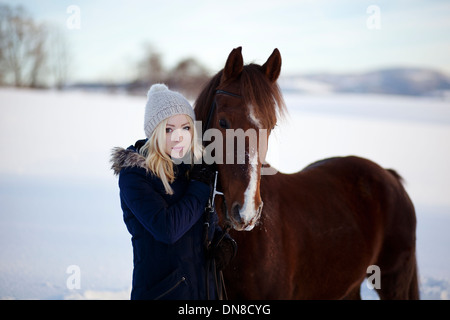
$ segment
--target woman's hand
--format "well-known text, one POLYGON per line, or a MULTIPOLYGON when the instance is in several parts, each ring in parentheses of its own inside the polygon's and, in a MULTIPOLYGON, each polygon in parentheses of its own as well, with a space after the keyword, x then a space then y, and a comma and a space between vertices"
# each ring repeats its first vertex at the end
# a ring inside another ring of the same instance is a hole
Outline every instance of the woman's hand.
POLYGON ((215 260, 217 270, 223 270, 232 260, 235 256, 237 252, 237 245, 234 239, 228 236, 223 238, 215 248, 213 254, 215 260))
POLYGON ((209 186, 212 186, 215 177, 215 173, 214 169, 212 165, 208 165, 203 162, 201 163, 203 164, 194 164, 194 165, 190 173, 190 178, 193 180, 205 183, 209 186))

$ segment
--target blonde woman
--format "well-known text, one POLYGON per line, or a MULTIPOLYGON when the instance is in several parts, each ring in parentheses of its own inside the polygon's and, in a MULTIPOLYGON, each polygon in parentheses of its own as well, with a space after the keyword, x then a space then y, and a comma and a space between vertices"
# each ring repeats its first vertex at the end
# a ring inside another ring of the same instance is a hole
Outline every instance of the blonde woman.
POLYGON ((208 230, 204 229, 204 214, 214 176, 214 172, 206 165, 190 165, 201 157, 202 148, 201 143, 197 141, 194 124, 195 115, 189 102, 180 94, 170 90, 164 84, 156 84, 149 89, 144 120, 144 129, 147 139, 138 141, 127 149, 115 148, 112 155, 112 168, 119 177, 120 198, 126 226, 132 237, 134 264, 131 299, 214 299, 218 298, 214 276, 215 270, 211 270, 207 258, 215 259, 219 268, 223 268, 235 255, 236 246, 233 240, 228 236, 221 241, 219 247, 211 254, 204 245, 205 232, 210 240, 221 237, 221 231, 217 224, 217 215, 213 214, 208 230))

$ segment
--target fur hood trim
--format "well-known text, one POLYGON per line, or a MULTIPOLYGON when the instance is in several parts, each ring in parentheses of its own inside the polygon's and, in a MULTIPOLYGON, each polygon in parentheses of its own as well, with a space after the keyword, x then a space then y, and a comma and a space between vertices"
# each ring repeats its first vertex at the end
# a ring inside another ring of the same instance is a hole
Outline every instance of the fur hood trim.
POLYGON ((110 162, 112 163, 111 169, 112 169, 115 175, 119 174, 122 168, 129 167, 140 167, 144 169, 148 172, 148 168, 147 168, 145 163, 145 159, 142 155, 135 151, 131 149, 126 149, 119 147, 117 147, 112 149, 110 162))

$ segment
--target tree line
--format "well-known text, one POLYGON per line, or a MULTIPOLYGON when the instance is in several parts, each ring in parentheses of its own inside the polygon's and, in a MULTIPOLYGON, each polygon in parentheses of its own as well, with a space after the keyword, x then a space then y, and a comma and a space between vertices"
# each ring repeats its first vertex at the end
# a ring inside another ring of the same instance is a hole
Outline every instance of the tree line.
POLYGON ((199 94, 201 89, 205 82, 209 79, 210 73, 198 60, 192 57, 188 57, 181 60, 172 68, 165 68, 163 62, 163 57, 151 44, 145 47, 144 57, 137 64, 138 73, 135 80, 130 83, 128 87, 128 92, 135 94, 141 94, 149 88, 153 83, 166 83, 172 89, 182 93, 190 98, 194 98, 199 94))
MULTIPOLYGON (((43 22, 35 21, 23 6, 14 7, 4 4, 0 4, 0 85, 7 86, 39 88, 55 87, 62 90, 70 80, 70 69, 69 44, 63 34, 63 30, 43 22)), ((144 94, 152 84, 162 82, 190 97, 196 97, 202 86, 208 79, 210 74, 206 68, 193 57, 188 57, 180 61, 172 68, 164 68, 162 55, 151 45, 146 45, 142 60, 136 62, 136 75, 133 81, 120 85, 122 89, 131 94, 144 94)), ((110 85, 104 85, 112 89, 120 84, 110 85)), ((98 84, 100 88, 104 84, 98 84)))

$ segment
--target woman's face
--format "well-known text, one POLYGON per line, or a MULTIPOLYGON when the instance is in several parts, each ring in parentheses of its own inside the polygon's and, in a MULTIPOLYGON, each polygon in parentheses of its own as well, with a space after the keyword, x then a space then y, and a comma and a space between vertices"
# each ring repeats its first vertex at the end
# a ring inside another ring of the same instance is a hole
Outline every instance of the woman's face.
POLYGON ((193 129, 190 124, 188 116, 183 114, 175 115, 169 118, 166 125, 166 147, 165 152, 173 158, 182 158, 187 152, 190 149, 193 135, 193 129))

